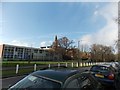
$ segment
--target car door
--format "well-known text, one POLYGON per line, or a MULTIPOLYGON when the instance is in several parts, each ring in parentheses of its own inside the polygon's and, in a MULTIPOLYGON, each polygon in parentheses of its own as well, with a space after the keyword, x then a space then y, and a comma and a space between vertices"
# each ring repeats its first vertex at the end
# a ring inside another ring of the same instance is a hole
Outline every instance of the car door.
POLYGON ((68 89, 76 90, 80 90, 80 84, 78 80, 78 74, 71 76, 68 78, 66 80, 63 87, 63 90, 70 90, 68 89))
POLYGON ((65 90, 73 89, 74 90, 80 90, 80 86, 78 80, 74 78, 74 79, 69 80, 66 85, 65 88, 65 90))
POLYGON ((85 73, 80 76, 82 77, 79 77, 79 81, 81 90, 99 90, 101 88, 102 89, 103 88, 101 84, 96 80, 95 79, 93 76, 87 73, 85 73))
POLYGON ((116 90, 120 90, 120 71, 119 71, 115 78, 115 86, 116 90))

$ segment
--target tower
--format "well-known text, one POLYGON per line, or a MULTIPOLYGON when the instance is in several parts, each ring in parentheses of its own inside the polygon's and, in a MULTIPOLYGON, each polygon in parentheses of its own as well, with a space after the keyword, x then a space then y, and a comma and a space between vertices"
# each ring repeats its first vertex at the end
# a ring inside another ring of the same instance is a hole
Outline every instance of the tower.
POLYGON ((56 34, 53 44, 53 48, 56 49, 58 48, 58 41, 57 36, 56 34))

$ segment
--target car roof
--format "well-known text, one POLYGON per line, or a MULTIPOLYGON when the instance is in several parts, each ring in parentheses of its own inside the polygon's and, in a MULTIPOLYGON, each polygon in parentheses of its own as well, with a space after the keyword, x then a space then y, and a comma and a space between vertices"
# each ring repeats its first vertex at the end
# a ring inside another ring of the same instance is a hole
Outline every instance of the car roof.
POLYGON ((79 73, 79 71, 77 70, 61 69, 49 69, 45 70, 40 70, 32 73, 32 75, 34 75, 40 77, 49 78, 50 79, 59 81, 63 83, 67 78, 77 73, 79 73))
POLYGON ((112 66, 109 64, 103 64, 99 65, 94 65, 91 67, 98 66, 102 67, 103 66, 108 67, 112 66))

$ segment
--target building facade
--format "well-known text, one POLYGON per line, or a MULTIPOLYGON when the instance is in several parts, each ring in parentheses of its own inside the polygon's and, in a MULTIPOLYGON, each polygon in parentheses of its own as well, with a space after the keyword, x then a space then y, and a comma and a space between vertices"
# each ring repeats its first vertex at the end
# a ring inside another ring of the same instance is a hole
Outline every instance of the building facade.
POLYGON ((56 54, 53 50, 47 49, 36 48, 30 47, 17 46, 4 44, 2 45, 0 45, 0 59, 5 60, 40 60, 44 61, 49 60, 60 60, 60 58, 59 54, 56 54))

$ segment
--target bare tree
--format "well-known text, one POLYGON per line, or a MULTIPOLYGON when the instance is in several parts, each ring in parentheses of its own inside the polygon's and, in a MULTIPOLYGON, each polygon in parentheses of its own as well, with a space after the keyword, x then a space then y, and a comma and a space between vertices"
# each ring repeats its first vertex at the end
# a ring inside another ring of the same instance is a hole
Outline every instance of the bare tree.
POLYGON ((77 51, 72 49, 76 47, 74 45, 73 47, 73 42, 74 44, 73 40, 71 40, 66 37, 63 37, 58 39, 56 38, 55 40, 52 45, 52 46, 55 50, 55 52, 61 54, 63 59, 70 59, 74 57, 73 54, 70 53, 75 53, 73 52, 77 51))
POLYGON ((67 37, 63 37, 58 39, 58 43, 59 47, 66 48, 64 49, 68 49, 74 46, 71 45, 74 43, 73 40, 69 40, 67 37))
POLYGON ((108 61, 115 60, 115 56, 113 51, 114 51, 112 47, 110 46, 106 46, 98 44, 93 44, 91 47, 91 56, 93 57, 91 57, 93 61, 108 61))

